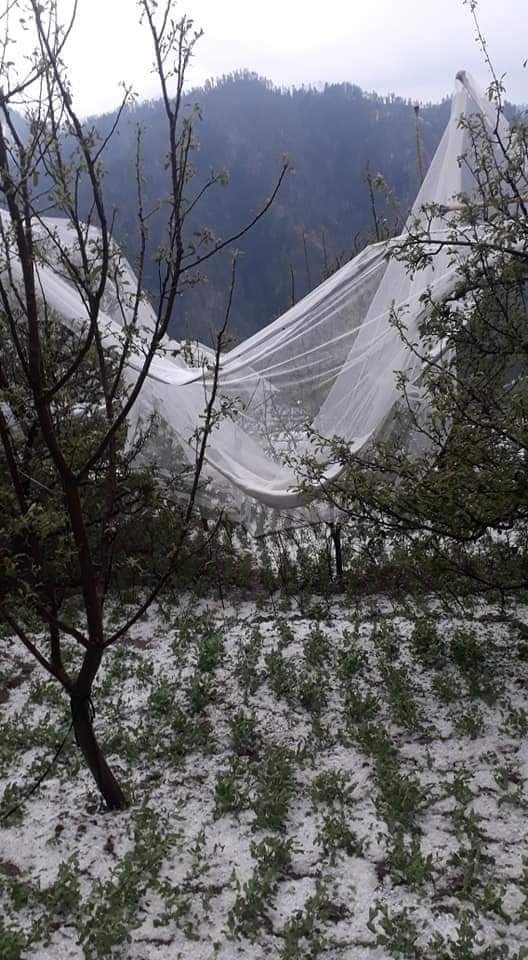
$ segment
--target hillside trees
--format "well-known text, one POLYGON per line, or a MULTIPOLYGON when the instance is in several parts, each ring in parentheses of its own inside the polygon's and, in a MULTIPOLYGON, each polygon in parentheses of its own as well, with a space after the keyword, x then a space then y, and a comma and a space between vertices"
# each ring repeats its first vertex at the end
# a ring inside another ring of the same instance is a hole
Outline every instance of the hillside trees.
MULTIPOLYGON (((186 105, 183 94, 185 74, 199 36, 191 18, 176 16, 173 1, 140 0, 141 22, 150 35, 166 125, 165 161, 170 190, 156 200, 165 222, 156 260, 158 283, 151 313, 142 295, 150 212, 143 199, 142 129, 136 128, 136 180, 129 185, 136 195, 136 282, 112 236, 116 213, 106 200, 104 178, 105 153, 132 94, 126 90, 114 124, 103 137, 77 114, 64 63, 65 49, 76 19, 62 27, 56 0, 22 0, 5 4, 0 69, 0 192, 4 209, 0 212, 0 617, 5 629, 1 644, 21 644, 62 687, 68 697, 76 739, 108 809, 121 809, 128 800, 101 751, 93 726, 92 691, 106 651, 126 635, 172 577, 195 526, 196 505, 209 432, 216 421, 214 386, 205 403, 201 427, 195 433, 188 468, 158 470, 155 458, 141 459, 143 448, 159 436, 163 425, 155 418, 139 422, 133 436, 128 429, 154 358, 165 353, 165 338, 185 282, 194 282, 196 268, 246 232, 246 225, 224 240, 214 240, 208 231, 188 233, 187 214, 223 177, 213 170, 205 182, 193 183, 196 109, 186 105), (152 521, 162 524, 170 547, 145 578, 146 592, 121 622, 109 628, 106 614, 116 574, 138 563, 128 540, 140 530, 143 540, 152 521), (72 327, 69 333, 57 321, 57 304, 44 293, 43 274, 68 281, 72 327), (20 20, 34 47, 28 61, 17 55, 17 44, 10 32, 14 17, 20 20), (109 349, 106 331, 109 314, 121 329, 109 349), (135 376, 126 374, 134 360, 135 376)), ((249 220, 254 224, 271 204, 286 171, 284 165, 271 196, 249 220)))
MULTIPOLYGON (((305 295, 340 260, 348 259, 376 233, 368 183, 375 196, 376 216, 380 224, 386 218, 392 229, 395 213, 380 183, 386 182, 397 199, 404 219, 419 187, 412 102, 365 92, 351 84, 331 84, 320 90, 311 88, 281 89, 248 71, 225 76, 189 94, 201 105, 200 149, 192 158, 198 175, 206 179, 211 163, 227 168, 234 189, 208 191, 200 208, 199 222, 211 225, 223 236, 233 232, 255 200, 267 191, 279 153, 288 154, 293 169, 270 212, 240 243, 242 255, 237 268, 237 293, 232 311, 231 330, 242 338, 253 333, 289 307, 291 299, 291 266, 296 300, 305 295)), ((134 103, 121 117, 118 136, 110 143, 106 155, 106 196, 120 210, 113 234, 131 250, 136 244, 134 201, 122 171, 134 168, 135 126, 139 122, 150 130, 144 142, 144 194, 147 207, 155 204, 165 174, 163 161, 165 132, 162 102, 156 100, 134 103)), ((170 322, 173 335, 210 338, 210 317, 219 325, 223 314, 224 266, 219 259, 203 264, 208 282, 184 290, 180 309, 170 322)), ((438 104, 423 105, 420 116, 425 164, 429 162, 438 144, 450 111, 447 99, 438 104)), ((150 219, 150 248, 158 247, 163 216, 150 219)), ((155 265, 146 264, 145 287, 155 292, 157 281, 155 265)), ((93 120, 102 134, 111 129, 116 115, 110 114, 93 120)))

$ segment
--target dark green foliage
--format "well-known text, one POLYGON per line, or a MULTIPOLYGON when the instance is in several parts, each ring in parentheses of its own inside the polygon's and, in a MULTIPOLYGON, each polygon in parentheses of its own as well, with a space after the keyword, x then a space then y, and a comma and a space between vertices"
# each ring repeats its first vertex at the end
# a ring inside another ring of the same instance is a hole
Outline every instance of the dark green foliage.
POLYGON ((290 805, 294 795, 295 785, 295 780, 292 760, 287 750, 279 748, 272 748, 268 752, 263 762, 257 770, 256 791, 253 806, 255 812, 254 829, 280 830, 284 828, 290 805))
POLYGON ((271 925, 268 915, 269 908, 273 905, 275 891, 281 876, 289 866, 293 847, 292 841, 270 836, 251 844, 251 851, 256 863, 255 871, 251 877, 243 886, 228 916, 228 926, 233 936, 237 938, 244 936, 253 942, 262 927, 269 929, 271 925))
POLYGON ((232 718, 230 724, 231 744, 237 756, 242 756, 255 757, 258 753, 260 742, 260 738, 255 717, 238 711, 232 718))

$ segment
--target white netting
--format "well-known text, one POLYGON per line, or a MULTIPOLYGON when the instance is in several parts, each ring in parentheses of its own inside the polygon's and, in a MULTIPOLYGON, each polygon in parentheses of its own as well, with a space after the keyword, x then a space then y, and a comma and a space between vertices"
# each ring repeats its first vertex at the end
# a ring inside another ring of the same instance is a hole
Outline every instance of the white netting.
MULTIPOLYGON (((207 445, 206 472, 216 493, 223 490, 236 511, 256 502, 284 512, 305 506, 308 496, 299 492, 299 478, 291 459, 311 452, 321 460, 325 453, 311 448, 311 431, 328 438, 340 437, 358 451, 375 438, 399 401, 398 374, 403 374, 410 385, 418 384, 424 368, 418 352, 406 345, 391 319, 394 309, 405 312, 406 338, 417 343, 423 310, 422 294, 429 289, 434 299, 443 299, 456 284, 459 259, 453 244, 438 251, 431 263, 411 276, 405 264, 390 255, 395 242, 370 246, 278 319, 221 357, 217 405, 233 404, 232 415, 221 418, 212 431, 207 445)), ((137 403, 130 431, 156 411, 177 440, 179 451, 193 461, 196 432, 200 430, 213 381, 210 368, 198 369, 185 363, 177 343, 167 341, 165 354, 155 358, 137 403)), ((477 189, 468 164, 459 159, 471 153, 471 138, 460 118, 478 114, 493 132, 498 117, 494 108, 465 74, 458 74, 450 120, 409 217, 408 226, 424 218, 423 206, 450 207, 461 194, 474 195, 477 189)), ((86 324, 86 309, 71 279, 61 271, 61 246, 75 257, 76 239, 72 228, 65 220, 40 221, 42 265, 37 269, 43 298, 70 329, 79 330, 86 324)), ((123 330, 134 314, 136 280, 128 264, 124 261, 114 284, 110 283, 99 322, 109 347, 122 344, 123 330)), ((155 323, 154 311, 145 298, 140 302, 135 325, 142 333, 124 371, 130 384, 134 383, 155 323)), ((430 224, 430 233, 445 231, 445 221, 439 217, 430 224)), ((335 475, 338 468, 326 463, 327 476, 335 475)), ((97 231, 93 231, 94 254, 97 258, 97 231)), ((11 267, 16 281, 16 263, 11 267)))

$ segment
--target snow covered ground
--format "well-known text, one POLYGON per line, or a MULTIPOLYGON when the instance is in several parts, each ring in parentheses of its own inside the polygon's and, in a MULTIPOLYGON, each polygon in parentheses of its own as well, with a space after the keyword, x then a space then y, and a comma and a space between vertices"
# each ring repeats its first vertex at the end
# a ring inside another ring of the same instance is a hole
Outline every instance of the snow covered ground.
MULTIPOLYGON (((343 600, 312 599, 301 608, 291 599, 223 604, 187 596, 180 606, 160 610, 138 626, 126 643, 112 651, 96 692, 96 729, 133 802, 126 813, 104 813, 72 738, 40 788, 0 830, 0 959, 173 960, 342 958, 376 960, 395 957, 460 960, 528 957, 528 698, 528 609, 516 608, 505 614, 483 606, 450 613, 398 607, 381 598, 353 608, 343 600)), ((0 814, 38 777, 68 728, 67 705, 62 695, 13 643, 0 664, 0 814)))

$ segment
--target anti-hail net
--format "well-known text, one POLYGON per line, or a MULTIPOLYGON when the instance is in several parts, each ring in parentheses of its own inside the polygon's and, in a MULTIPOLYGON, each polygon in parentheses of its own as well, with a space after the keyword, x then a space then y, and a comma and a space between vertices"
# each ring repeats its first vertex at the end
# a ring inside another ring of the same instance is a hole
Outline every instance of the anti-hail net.
MULTIPOLYGON (((430 234, 445 232, 445 218, 425 213, 424 208, 451 208, 461 195, 475 196, 477 186, 468 162, 460 162, 472 152, 471 138, 463 119, 477 114, 493 132, 498 118, 494 106, 478 92, 468 75, 459 73, 452 102, 451 117, 413 207, 404 234, 395 241, 371 245, 275 321, 221 357, 215 405, 220 414, 208 438, 204 476, 212 498, 221 497, 234 514, 247 519, 259 504, 284 513, 304 509, 311 493, 299 490, 300 478, 295 463, 308 454, 319 459, 324 475, 312 492, 316 501, 319 484, 340 469, 325 458, 325 449, 312 437, 341 438, 357 452, 377 438, 401 399, 399 384, 402 374, 418 397, 424 362, 421 349, 411 349, 410 343, 419 343, 419 326, 423 315, 425 290, 439 301, 456 286, 461 255, 450 244, 437 251, 429 264, 411 275, 406 264, 390 253, 418 223, 427 223, 430 234), (405 341, 393 321, 395 311, 405 313, 406 335, 405 341)), ((186 364, 179 344, 168 341, 164 353, 154 359, 129 424, 129 436, 155 412, 175 442, 178 455, 194 461, 197 441, 215 379, 211 352, 204 349, 203 366, 186 364)), ((38 227, 44 253, 38 271, 43 300, 68 328, 78 332, 86 327, 86 309, 77 290, 61 268, 61 247, 75 257, 75 234, 67 221, 45 220, 38 227)), ((121 346, 125 327, 134 311, 136 280, 128 264, 124 263, 114 284, 109 284, 99 321, 107 346, 121 346)), ((130 386, 135 382, 155 324, 155 313, 146 298, 141 300, 136 320, 142 334, 123 371, 130 386)), ((16 282, 16 265, 11 267, 16 282)))

